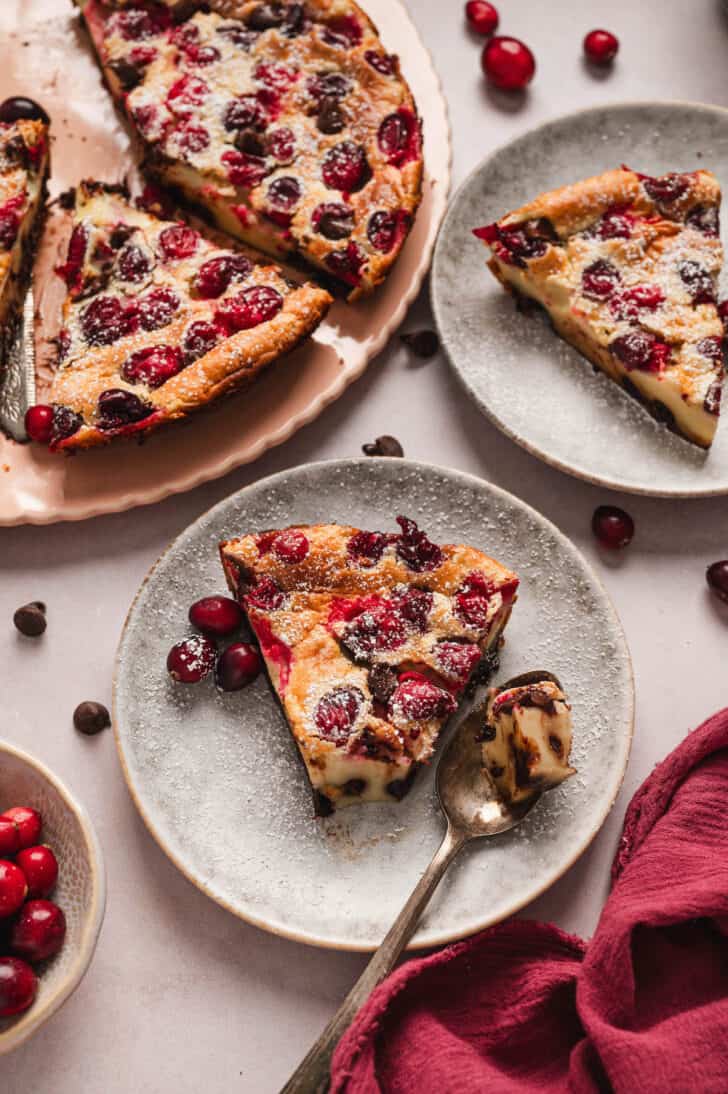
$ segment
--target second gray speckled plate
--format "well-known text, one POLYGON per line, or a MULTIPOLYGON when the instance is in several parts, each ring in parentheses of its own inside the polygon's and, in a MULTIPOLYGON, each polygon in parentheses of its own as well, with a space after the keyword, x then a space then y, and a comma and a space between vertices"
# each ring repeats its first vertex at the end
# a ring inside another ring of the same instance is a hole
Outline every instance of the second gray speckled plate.
POLYGON ((622 629, 604 589, 574 546, 540 514, 496 487, 466 474, 402 460, 360 459, 303 466, 255 483, 219 504, 183 532, 150 572, 131 609, 118 649, 114 702, 115 731, 128 786, 151 832, 172 860, 199 888, 240 917, 286 937, 324 946, 364 950, 376 948, 435 850, 444 829, 434 801, 433 769, 421 772, 410 795, 400 804, 354 807, 322 822, 314 819, 306 779, 284 720, 264 679, 235 694, 219 694, 210 681, 192 688, 173 685, 164 666, 169 647, 189 630, 186 613, 192 600, 225 588, 216 544, 239 533, 298 523, 335 521, 371 529, 393 529, 396 514, 413 516, 436 541, 472 543, 516 570, 523 581, 503 652, 500 679, 537 666, 557 673, 574 700, 576 778, 544 799, 517 830, 466 850, 450 871, 425 916, 413 945, 430 946, 465 936, 516 911, 555 881, 581 854, 601 826, 617 793, 629 755, 634 701, 631 664, 622 629))
POLYGON ((643 102, 600 107, 572 114, 539 127, 491 154, 464 183, 453 200, 438 239, 432 277, 433 304, 443 342, 457 374, 481 410, 512 439, 544 461, 581 478, 617 489, 656 496, 695 497, 728 493, 728 422, 722 421, 712 450, 708 455, 657 425, 638 405, 602 374, 595 375, 589 362, 559 338, 542 318, 521 315, 485 266, 484 244, 472 236, 472 228, 491 222, 544 191, 596 174, 623 163, 648 174, 704 168, 712 170, 724 186, 728 184, 728 110, 695 104, 643 102))

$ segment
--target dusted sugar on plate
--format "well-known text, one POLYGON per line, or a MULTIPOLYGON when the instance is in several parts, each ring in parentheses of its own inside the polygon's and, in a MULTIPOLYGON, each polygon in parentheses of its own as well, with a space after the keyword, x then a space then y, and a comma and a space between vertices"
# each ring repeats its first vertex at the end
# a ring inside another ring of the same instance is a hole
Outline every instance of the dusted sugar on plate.
POLYGON ((555 330, 658 419, 685 439, 706 449, 712 444, 718 424, 723 383, 723 322, 718 310, 718 279, 724 258, 719 236, 720 187, 713 173, 702 170, 651 177, 623 167, 544 194, 475 233, 490 248, 490 269, 506 289, 541 304, 552 320, 555 330))
POLYGON ((400 533, 371 532, 333 524, 296 527, 247 535, 221 544, 221 557, 230 588, 242 604, 259 643, 271 681, 305 764, 319 815, 363 801, 399 801, 409 789, 418 766, 431 758, 442 730, 466 690, 496 651, 516 597, 518 577, 472 546, 434 544, 413 520, 399 517, 400 533))

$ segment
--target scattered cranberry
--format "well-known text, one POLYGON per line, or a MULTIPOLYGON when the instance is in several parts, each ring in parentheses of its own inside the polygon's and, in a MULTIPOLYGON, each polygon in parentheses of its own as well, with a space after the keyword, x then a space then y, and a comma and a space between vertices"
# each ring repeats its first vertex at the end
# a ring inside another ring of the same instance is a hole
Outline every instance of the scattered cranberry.
POLYGON ((715 303, 715 289, 712 277, 708 271, 697 262, 693 260, 686 260, 679 264, 678 271, 692 299, 695 304, 715 303))
POLYGON ((184 115, 193 113, 194 108, 202 105, 209 91, 208 85, 202 80, 187 73, 174 83, 167 94, 167 104, 170 110, 177 114, 184 115))
POLYGON ((503 90, 523 90, 531 81, 535 72, 535 59, 530 49, 518 39, 498 36, 493 38, 485 45, 482 55, 482 68, 489 81, 496 87, 503 90))
POLYGON ((223 301, 214 315, 218 323, 231 334, 254 327, 273 318, 283 306, 283 297, 271 287, 261 285, 253 287, 223 301))
POLYGON ((393 596, 393 601, 400 614, 419 631, 424 632, 427 628, 429 616, 433 605, 433 594, 429 591, 410 586, 403 592, 396 592, 393 596))
POLYGON ((199 234, 187 225, 180 224, 171 226, 163 230, 160 234, 158 242, 162 257, 166 260, 180 261, 190 257, 196 252, 199 242, 199 234))
POLYGON ((210 135, 207 129, 203 126, 194 124, 187 122, 174 131, 174 137, 181 148, 185 151, 194 154, 201 152, 209 146, 210 142, 210 135))
POLYGON ((41 834, 42 824, 41 814, 31 807, 17 806, 7 810, 2 814, 2 818, 13 820, 17 826, 20 840, 20 848, 25 849, 38 843, 41 834))
POLYGON ((14 952, 22 958, 33 964, 55 955, 62 948, 66 932, 66 923, 64 913, 55 903, 45 899, 36 899, 26 902, 11 930, 11 945, 14 952))
POLYGON ((194 634, 174 645, 167 656, 167 670, 175 681, 187 684, 198 683, 208 675, 214 666, 217 652, 214 642, 204 635, 194 634))
POLYGON ((0 957, 0 1018, 9 1017, 27 1010, 33 1002, 37 991, 38 981, 33 971, 27 963, 17 958, 11 957, 0 957))
POLYGON ((281 127, 269 133, 266 142, 266 148, 269 154, 278 162, 282 164, 286 164, 291 163, 295 156, 295 136, 291 129, 285 127, 281 127))
POLYGON ((641 179, 644 187, 649 196, 658 204, 671 204, 679 199, 688 189, 690 185, 689 179, 686 175, 677 173, 669 173, 659 177, 642 176, 641 179))
POLYGON ((314 711, 314 722, 319 733, 323 738, 337 744, 342 744, 348 739, 351 728, 355 722, 365 697, 357 687, 339 686, 323 697, 318 703, 314 711))
POLYGON ((22 606, 15 611, 13 619, 15 626, 20 633, 27 637, 37 637, 43 634, 47 628, 46 609, 44 602, 37 601, 22 606))
POLYGON ((138 246, 131 244, 120 253, 118 260, 118 271, 121 279, 131 283, 135 283, 142 280, 150 270, 151 263, 147 255, 138 246))
POLYGON ((14 914, 22 905, 28 892, 28 887, 24 873, 19 866, 8 860, 0 860, 0 919, 6 918, 14 914))
POLYGON ((194 43, 189 43, 184 48, 185 55, 189 63, 202 66, 206 66, 214 63, 220 60, 221 56, 220 52, 214 46, 208 45, 198 45, 194 43))
POLYGON ((20 836, 16 823, 10 818, 0 817, 0 859, 4 859, 15 855, 20 848, 20 836))
POLYGON ((343 48, 353 48, 360 44, 363 34, 362 28, 358 20, 352 15, 340 15, 329 19, 324 28, 322 34, 325 41, 331 45, 343 48))
POLYGON ((380 456, 392 458, 399 458, 404 457, 404 451, 399 441, 391 435, 382 435, 376 439, 375 443, 367 443, 362 446, 362 451, 368 456, 380 456))
POLYGON ((292 177, 285 176, 276 178, 269 187, 267 193, 267 198, 270 206, 267 210, 267 217, 287 228, 291 222, 293 210, 300 200, 302 195, 302 188, 298 180, 292 177))
POLYGON ((181 352, 177 347, 165 345, 158 345, 140 349, 129 356, 124 362, 121 369, 121 375, 128 383, 142 383, 153 389, 157 388, 179 372, 183 366, 183 361, 181 352))
POLYGON ((241 152, 236 149, 229 149, 222 154, 221 161, 225 165, 228 177, 235 186, 245 187, 249 188, 258 185, 262 180, 269 173, 270 169, 263 158, 257 155, 241 152))
POLYGON ((239 628, 243 621, 243 614, 242 610, 236 601, 228 597, 218 596, 209 596, 196 601, 190 608, 188 617, 191 624, 207 636, 215 638, 222 638, 228 636, 239 628))
POLYGON ((255 95, 244 95, 229 102, 223 116, 223 124, 226 130, 231 131, 253 129, 260 130, 264 129, 267 121, 266 111, 255 95))
POLYGON ((465 6, 465 13, 468 24, 475 33, 485 36, 489 36, 497 29, 499 22, 499 16, 496 8, 485 0, 468 0, 465 6))
POLYGON ((17 855, 15 862, 24 874, 27 884, 27 896, 32 899, 36 898, 47 897, 55 887, 58 875, 58 864, 54 853, 47 845, 38 845, 20 851, 17 855))
POLYGON ((317 206, 314 210, 311 218, 314 229, 329 240, 336 241, 348 238, 353 230, 355 221, 353 211, 348 205, 341 203, 324 203, 317 206))
POLYGON ((714 206, 707 206, 699 205, 692 208, 685 218, 685 223, 693 227, 704 234, 709 237, 716 238, 720 235, 720 221, 718 209, 714 206))
POLYGON ((228 692, 240 690, 254 681, 260 673, 262 667, 261 658, 255 646, 244 642, 231 644, 221 653, 217 659, 215 670, 215 677, 217 685, 221 690, 228 692))
POLYGON ((609 347, 612 353, 623 363, 627 370, 637 369, 642 371, 661 372, 664 368, 670 356, 670 346, 662 342, 649 332, 641 330, 633 330, 614 339, 609 347))
POLYGON ((614 506, 605 505, 597 507, 592 518, 592 532, 602 546, 609 549, 622 549, 629 545, 633 538, 635 530, 634 522, 631 516, 623 510, 614 506))
POLYGON ((350 651, 356 661, 367 661, 372 653, 397 649, 406 642, 408 630, 407 622, 391 602, 373 597, 371 603, 346 626, 341 637, 342 644, 350 651))
POLYGON ((0 211, 0 246, 5 250, 9 250, 13 245, 17 237, 20 226, 20 220, 16 213, 9 211, 0 211))
POLYGON ((300 563, 307 555, 309 551, 309 542, 304 533, 296 529, 280 531, 275 537, 271 546, 273 552, 279 560, 289 564, 300 563))
POLYGON ((619 47, 619 40, 609 31, 598 29, 588 32, 583 41, 583 49, 589 60, 596 64, 605 65, 611 63, 617 54, 619 47))
POLYGON ((706 572, 706 579, 711 592, 723 602, 728 603, 728 560, 722 560, 714 563, 709 566, 706 572))
POLYGON ((359 286, 361 279, 361 272, 366 262, 366 254, 358 244, 352 240, 348 244, 346 248, 329 252, 325 259, 326 265, 341 281, 353 287, 359 286))
POLYGON ((385 254, 389 254, 404 236, 408 227, 410 219, 409 214, 402 210, 395 211, 379 210, 372 214, 367 227, 367 234, 369 241, 376 250, 385 254))
POLYGON ((233 281, 241 281, 248 277, 254 266, 244 255, 219 255, 207 261, 200 268, 195 279, 195 288, 199 296, 205 299, 213 299, 222 295, 233 281))

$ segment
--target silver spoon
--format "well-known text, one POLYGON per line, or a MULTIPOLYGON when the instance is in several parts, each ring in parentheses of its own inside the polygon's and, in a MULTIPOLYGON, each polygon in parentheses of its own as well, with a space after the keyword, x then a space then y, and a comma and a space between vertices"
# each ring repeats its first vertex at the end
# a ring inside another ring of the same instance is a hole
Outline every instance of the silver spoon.
MULTIPOLYGON (((440 759, 436 776, 437 798, 447 821, 447 831, 439 848, 387 935, 335 1015, 282 1090, 280 1094, 322 1094, 328 1089, 331 1058, 339 1041, 373 990, 391 971, 414 932, 424 911, 446 870, 463 847, 471 840, 503 833, 517 826, 539 800, 540 794, 512 806, 499 797, 481 761, 481 746, 466 719, 448 744, 440 759)), ((547 671, 533 671, 513 678, 499 687, 498 691, 548 680, 561 687, 557 678, 547 671)))

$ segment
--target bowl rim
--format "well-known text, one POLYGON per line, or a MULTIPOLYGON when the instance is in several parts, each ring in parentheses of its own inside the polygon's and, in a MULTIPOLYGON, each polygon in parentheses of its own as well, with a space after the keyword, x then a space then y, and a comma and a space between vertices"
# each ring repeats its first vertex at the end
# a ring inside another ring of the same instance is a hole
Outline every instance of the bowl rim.
POLYGON ((106 902, 106 873, 101 845, 87 811, 61 779, 52 772, 43 762, 4 738, 0 738, 0 755, 11 755, 30 767, 54 788, 79 823, 91 871, 92 892, 89 910, 84 920, 75 959, 62 981, 42 1004, 33 1004, 28 1010, 17 1016, 17 1021, 5 1030, 0 1030, 0 1056, 7 1054, 26 1042, 66 1001, 78 987, 86 972, 94 955, 105 912, 106 902))

